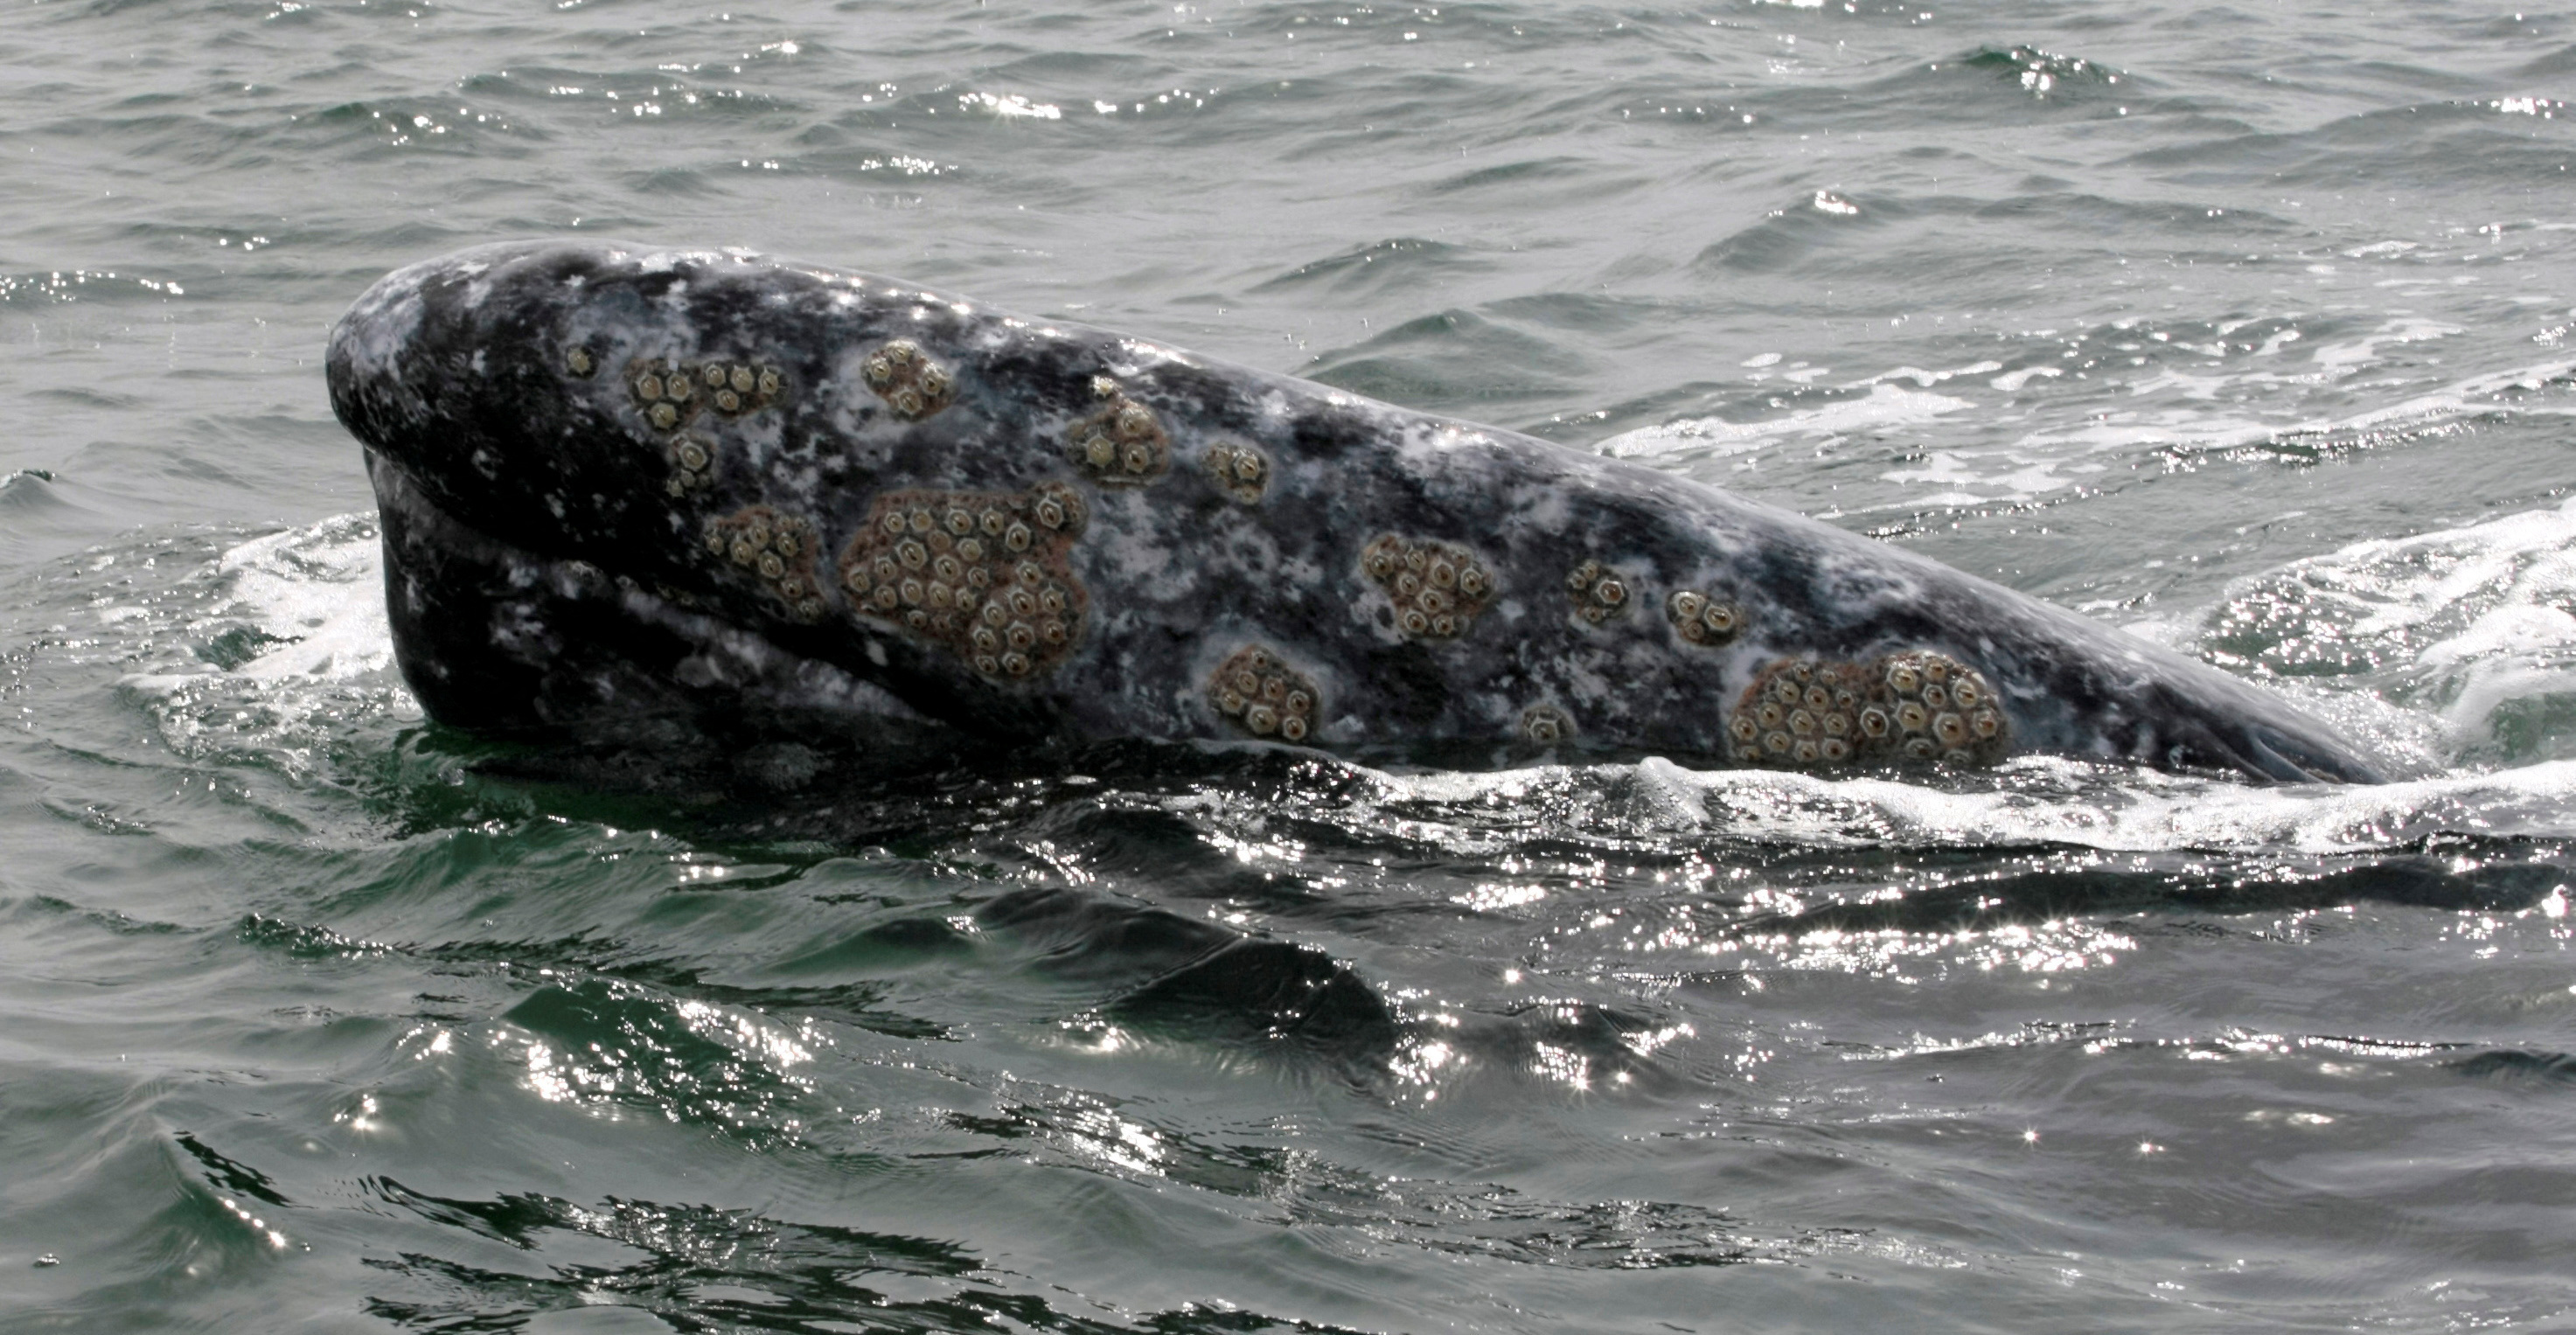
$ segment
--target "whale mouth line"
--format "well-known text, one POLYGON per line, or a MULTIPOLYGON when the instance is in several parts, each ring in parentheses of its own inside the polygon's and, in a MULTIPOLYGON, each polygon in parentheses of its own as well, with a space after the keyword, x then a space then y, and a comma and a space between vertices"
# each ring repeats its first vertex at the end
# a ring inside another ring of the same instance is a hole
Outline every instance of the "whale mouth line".
POLYGON ((2269 777, 2282 782, 2348 783, 2377 784, 2387 782, 2383 775, 2356 760, 2326 756, 2267 725, 2255 724, 2248 728, 2246 749, 2241 753, 2250 766, 2269 777))

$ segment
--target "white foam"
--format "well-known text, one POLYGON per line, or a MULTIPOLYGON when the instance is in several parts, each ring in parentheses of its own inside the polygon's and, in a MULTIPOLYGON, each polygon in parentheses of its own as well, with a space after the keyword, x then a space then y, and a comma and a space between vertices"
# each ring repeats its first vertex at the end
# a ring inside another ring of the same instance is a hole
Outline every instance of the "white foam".
POLYGON ((1730 456, 1795 439, 1830 438, 1928 420, 1973 406, 1967 400, 1917 389, 1908 390, 1883 380, 1866 382, 1869 393, 1860 397, 1835 400, 1757 421, 1735 422, 1713 416, 1679 421, 1630 431, 1600 442, 1599 452, 1615 457, 1641 457, 1684 451, 1730 456))
POLYGON ((2024 757, 2003 766, 1996 790, 1959 791, 1881 778, 1831 778, 1792 772, 1688 769, 1657 757, 1633 767, 1547 768, 1484 774, 1379 775, 1398 800, 1467 804, 1530 799, 1550 789, 1644 786, 1653 826, 1697 828, 1769 842, 1829 846, 1993 847, 2050 843, 2126 853, 2189 848, 2324 854, 2403 848, 2436 831, 2466 827, 2535 834, 2576 834, 2576 762, 2560 761, 2489 773, 2459 773, 2374 786, 2299 785, 2259 786, 2046 757, 2024 757))
POLYGON ((229 599, 215 609, 216 616, 247 619, 264 634, 283 642, 234 669, 235 676, 273 682, 291 678, 341 680, 382 670, 391 662, 392 644, 382 593, 381 555, 374 515, 363 513, 342 516, 246 542, 222 554, 215 567, 228 586, 229 599))

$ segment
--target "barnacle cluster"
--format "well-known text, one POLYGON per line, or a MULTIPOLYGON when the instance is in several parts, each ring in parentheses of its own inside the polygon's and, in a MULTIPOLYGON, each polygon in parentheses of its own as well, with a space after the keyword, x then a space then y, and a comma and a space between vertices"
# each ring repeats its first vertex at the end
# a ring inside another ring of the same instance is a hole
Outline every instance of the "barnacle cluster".
POLYGON ((1419 639, 1450 639, 1462 634, 1491 601, 1496 591, 1495 578, 1477 555, 1464 546, 1435 539, 1386 534, 1375 538, 1362 552, 1361 563, 1364 573, 1387 594, 1393 605, 1396 622, 1406 636, 1419 639))
POLYGON ((1522 740, 1539 745, 1552 745, 1571 738, 1575 730, 1572 718, 1565 710, 1550 704, 1536 704, 1524 710, 1519 721, 1522 740))
POLYGON ((1861 663, 1799 658, 1774 661, 1759 672, 1731 710, 1726 725, 1732 756, 1739 763, 1787 767, 1812 767, 1875 763, 1989 765, 2001 759, 2009 747, 2008 728, 1991 685, 1975 669, 1936 651, 1908 651, 1861 663))
POLYGON ((1270 475, 1270 464, 1264 453, 1251 445, 1221 441, 1207 448, 1202 457, 1202 463, 1214 485, 1234 501, 1246 505, 1258 504, 1263 497, 1270 475))
POLYGON ((564 361, 566 371, 574 377, 586 379, 593 375, 597 367, 596 358, 586 346, 575 345, 566 350, 564 361))
POLYGON ((1715 647, 1726 645, 1734 639, 1744 624, 1743 610, 1733 601, 1695 589, 1681 589, 1671 594, 1666 602, 1667 615, 1677 634, 1690 643, 1715 647))
POLYGON ((953 374, 909 339, 893 339, 869 354, 862 364, 861 373, 868 387, 882 398, 897 417, 915 421, 939 412, 953 400, 956 387, 953 374))
POLYGON ((755 505, 708 521, 703 535, 708 554, 754 575, 769 594, 780 601, 794 619, 809 623, 821 620, 826 610, 814 573, 814 559, 819 546, 813 524, 801 516, 783 515, 767 506, 755 505))
POLYGON ((1260 646, 1246 646, 1229 657, 1213 672, 1207 687, 1211 703, 1226 718, 1252 735, 1300 743, 1308 736, 1320 711, 1320 695, 1311 679, 1288 666, 1278 654, 1260 646))
POLYGON ((744 415, 768 406, 785 390, 784 374, 776 367, 763 364, 714 360, 696 364, 666 362, 660 359, 640 359, 629 364, 625 378, 638 409, 656 432, 673 432, 703 411, 713 411, 728 417, 744 415))
POLYGON ((1079 639, 1088 597, 1068 566, 1067 553, 1087 522, 1083 501, 1068 485, 1051 483, 1016 493, 915 490, 890 491, 875 498, 866 521, 838 558, 839 575, 856 614, 903 627, 952 651, 989 679, 1020 679, 1043 674, 1060 663, 1079 639))
MULTIPOLYGON (((1926 650, 1886 655, 1874 664, 1887 714, 1887 737, 1902 759, 1919 763, 1936 760, 1953 765, 1988 765, 2000 760, 2009 746, 2008 729, 1995 690, 1978 671, 1946 655, 1926 650)), ((1865 732, 1876 723, 1865 710, 1862 721, 1865 732)))
POLYGON ((1096 375, 1091 383, 1095 396, 1102 401, 1095 411, 1075 421, 1066 436, 1069 458, 1089 479, 1101 485, 1142 484, 1161 477, 1170 467, 1170 436, 1152 408, 1131 398, 1112 377, 1096 375))
POLYGON ((665 449, 672 471, 665 487, 669 495, 676 498, 708 487, 712 483, 716 444, 710 439, 693 434, 685 434, 673 439, 665 449))
POLYGON ((1567 586, 1577 616, 1588 624, 1597 626, 1626 612, 1632 600, 1632 589, 1621 573, 1594 560, 1585 560, 1568 573, 1567 586))

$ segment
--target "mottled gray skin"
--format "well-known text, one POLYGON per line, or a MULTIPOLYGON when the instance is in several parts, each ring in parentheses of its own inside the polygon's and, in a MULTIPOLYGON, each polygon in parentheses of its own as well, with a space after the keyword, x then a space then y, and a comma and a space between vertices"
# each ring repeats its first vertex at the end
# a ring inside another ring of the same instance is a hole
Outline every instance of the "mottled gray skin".
POLYGON ((2285 779, 2375 780, 2368 766, 2324 727, 2226 674, 1912 553, 1657 471, 1064 322, 1013 316, 895 280, 734 253, 547 241, 483 247, 402 269, 371 287, 333 332, 327 370, 336 413, 366 445, 386 523, 389 599, 403 671, 435 718, 483 730, 642 729, 703 717, 784 719, 807 735, 894 727, 1040 741, 1244 736, 1209 700, 1211 670, 1244 644, 1266 645, 1320 688, 1311 746, 1361 756, 1515 754, 1526 709, 1553 704, 1574 722, 1568 749, 1725 757, 1725 714, 1756 670, 1785 655, 1857 659, 1897 649, 1937 649, 1981 670, 2000 692, 2012 748, 2285 779), (1051 479, 1076 486, 1091 512, 1069 560, 1090 601, 1075 647, 1057 669, 1012 682, 979 675, 949 649, 853 611, 823 564, 825 616, 805 624, 702 542, 708 518, 757 504, 810 519, 835 555, 885 488, 1020 491, 1051 479), (781 368, 787 386, 768 409, 696 429, 718 445, 711 486, 673 498, 665 441, 642 416, 622 369, 645 358, 754 360, 781 368), (1380 533, 1463 543, 1497 578, 1492 604, 1454 641, 1407 639, 1359 557, 1380 533), (1171 436, 1171 471, 1144 486, 1094 486, 1067 454, 1069 427, 1098 408, 1101 375, 1156 413, 1171 436), (953 372, 954 403, 920 421, 901 420, 861 379, 866 355, 899 336, 953 372), (1723 649, 1685 643, 1661 609, 1681 587, 1734 597, 1747 624, 1723 649), (1629 613, 1597 627, 1575 617, 1565 575, 1587 558, 1619 570, 1635 594, 1629 613), (1228 498, 1198 462, 1217 441, 1258 445, 1274 474, 1257 505, 1228 498), (596 359, 587 379, 566 369, 576 346, 596 359))

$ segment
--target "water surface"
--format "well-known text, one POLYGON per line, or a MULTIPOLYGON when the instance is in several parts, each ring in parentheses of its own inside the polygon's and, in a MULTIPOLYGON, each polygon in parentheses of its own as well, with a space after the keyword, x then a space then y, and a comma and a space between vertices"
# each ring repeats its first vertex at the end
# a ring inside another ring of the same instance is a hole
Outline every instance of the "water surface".
POLYGON ((2485 7, 1998 3, 829 5, 694 11, 621 3, 98 3, 25 3, 0 18, 0 666, 0 1318, 6 1330, 831 1331, 2552 1329, 2576 1319, 2576 891, 2576 186, 2569 182, 2576 15, 2485 7), (2401 781, 2380 789, 2270 788, 2041 759, 1904 783, 1637 765, 1389 774, 1297 754, 1127 746, 901 782, 763 755, 678 757, 654 785, 430 727, 389 668, 369 494, 319 373, 329 322, 386 268, 467 243, 537 234, 739 246, 888 273, 1638 460, 1870 532, 2200 654, 2332 719, 2401 781))

